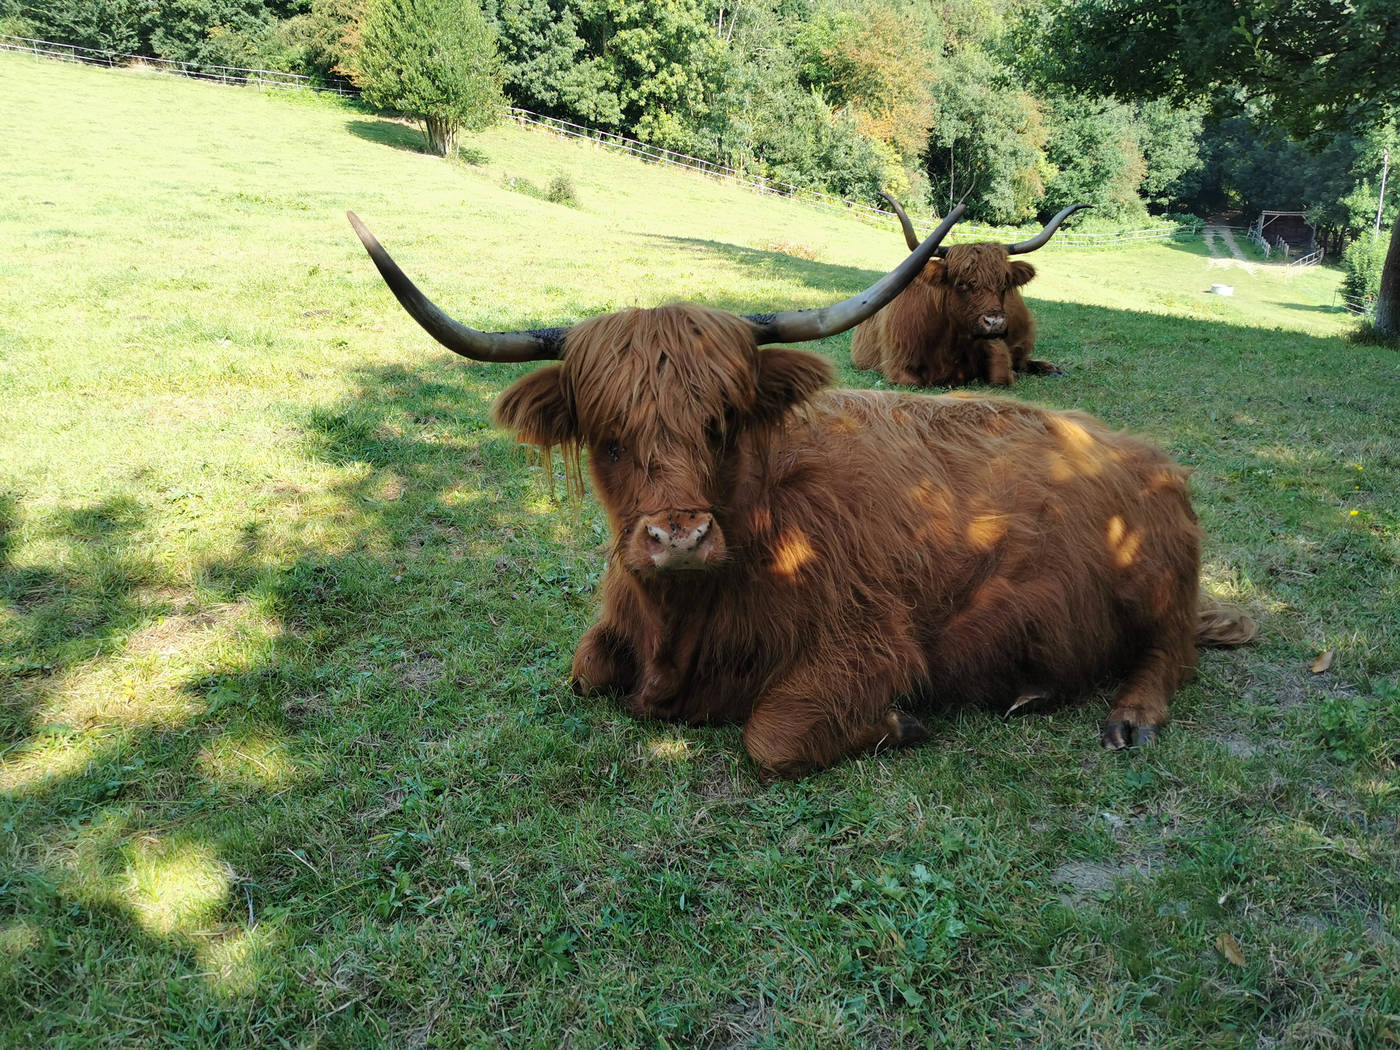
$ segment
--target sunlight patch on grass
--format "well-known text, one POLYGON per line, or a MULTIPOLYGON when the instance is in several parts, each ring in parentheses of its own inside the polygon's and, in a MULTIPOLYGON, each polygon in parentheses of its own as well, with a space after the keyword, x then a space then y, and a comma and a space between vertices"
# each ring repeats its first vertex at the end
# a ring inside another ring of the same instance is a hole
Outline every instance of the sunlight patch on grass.
POLYGON ((162 664, 144 672, 118 666, 97 664, 85 666, 68 675, 36 709, 39 720, 85 728, 126 727, 169 727, 183 724, 201 710, 201 706, 168 671, 168 665, 162 664))
POLYGON ((204 976, 217 991, 230 996, 245 996, 253 993, 266 969, 269 955, 281 948, 280 941, 268 923, 261 923, 251 929, 238 928, 225 935, 198 945, 197 953, 204 976))
POLYGON ((0 957, 13 959, 37 947, 39 943, 39 930, 37 926, 23 919, 19 919, 0 923, 0 957))
POLYGON ((160 935, 191 934, 213 923, 220 906, 228 897, 233 878, 232 868, 217 858, 211 847, 196 843, 170 843, 148 836, 129 847, 125 885, 121 895, 136 920, 149 932, 160 935))
POLYGON ((0 791, 20 795, 40 789, 57 780, 80 775, 111 743, 110 735, 105 733, 88 733, 75 736, 43 736, 19 749, 0 763, 0 791))
POLYGON ((687 761, 691 756, 691 745, 686 739, 679 737, 657 737, 648 742, 647 748, 652 757, 669 762, 676 762, 687 761))
MULTIPOLYGON (((255 614, 245 599, 237 602, 218 604, 198 611, 178 613, 163 617, 132 635, 127 644, 127 652, 134 656, 149 655, 164 658, 169 658, 198 646, 209 646, 215 633, 248 627, 255 614)), ((273 625, 264 623, 262 628, 270 629, 273 625)))

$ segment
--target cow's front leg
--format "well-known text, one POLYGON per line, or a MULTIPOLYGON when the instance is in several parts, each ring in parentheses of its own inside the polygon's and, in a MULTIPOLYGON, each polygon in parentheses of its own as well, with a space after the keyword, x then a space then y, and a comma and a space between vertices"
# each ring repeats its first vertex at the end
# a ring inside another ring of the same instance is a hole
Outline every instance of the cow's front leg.
POLYGON ((1134 745, 1142 746, 1152 743, 1167 721, 1170 698, 1195 663, 1195 647, 1190 636, 1175 639, 1174 643, 1148 649, 1119 692, 1113 708, 1101 729, 1101 741, 1104 747, 1115 750, 1134 745))
POLYGON ((1032 359, 1027 359, 1019 370, 1028 374, 1039 375, 1053 375, 1058 376, 1066 374, 1061 368, 1047 361, 1032 359))
POLYGON ((761 779, 794 778, 828 767, 847 756, 914 744, 927 738, 927 731, 914 716, 889 708, 890 689, 841 689, 829 680, 820 685, 799 673, 769 690, 757 704, 744 727, 745 748, 758 767, 761 779))
POLYGON ((576 649, 571 668, 571 684, 574 691, 582 697, 607 692, 630 693, 635 687, 637 675, 636 657, 631 645, 606 623, 597 623, 584 634, 576 649))
POLYGON ((1012 367, 1012 359, 1011 350, 1003 339, 989 339, 983 343, 983 365, 988 384, 995 386, 1009 386, 1014 382, 1015 373, 1012 367))

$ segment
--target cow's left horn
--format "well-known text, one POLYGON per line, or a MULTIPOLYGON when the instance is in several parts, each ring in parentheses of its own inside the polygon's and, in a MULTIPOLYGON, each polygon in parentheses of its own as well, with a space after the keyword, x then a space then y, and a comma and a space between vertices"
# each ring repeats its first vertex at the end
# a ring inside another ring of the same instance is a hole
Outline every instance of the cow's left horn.
POLYGON ((912 251, 917 249, 919 242, 917 235, 912 223, 897 199, 884 191, 880 191, 880 195, 889 203, 900 223, 908 248, 912 251))
POLYGON ((1028 240, 1007 245, 1007 251, 1009 255, 1028 253, 1040 248, 1047 243, 1063 221, 1069 216, 1078 211, 1088 209, 1090 205, 1074 204, 1063 209, 1053 217, 1040 233, 1028 240))
POLYGON ((404 308, 432 337, 453 352, 472 359, 489 362, 518 362, 562 358, 568 327, 507 332, 487 333, 468 327, 450 317, 428 299, 403 272, 371 233, 353 212, 347 212, 348 218, 387 285, 404 308))
POLYGON ((747 315, 758 345, 798 342, 825 338, 848 330, 874 314, 900 294, 919 273, 934 254, 939 244, 965 211, 965 205, 958 205, 949 212, 937 229, 898 267, 862 292, 830 307, 765 315, 747 315))

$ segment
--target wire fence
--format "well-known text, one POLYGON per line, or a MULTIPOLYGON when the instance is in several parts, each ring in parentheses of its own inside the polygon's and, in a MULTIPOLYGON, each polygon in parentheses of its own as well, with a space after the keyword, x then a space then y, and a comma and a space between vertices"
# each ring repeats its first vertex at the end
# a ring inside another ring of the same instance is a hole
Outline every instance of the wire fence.
POLYGON ((18 52, 75 63, 113 67, 147 67, 191 78, 233 85, 245 85, 331 93, 344 97, 355 97, 360 93, 353 88, 323 83, 304 75, 278 71, 217 65, 137 55, 107 50, 85 48, 63 43, 30 38, 0 35, 0 51, 18 52))
MULTIPOLYGON (((843 198, 807 187, 798 186, 659 147, 615 133, 602 131, 511 106, 507 114, 516 123, 545 130, 560 136, 589 142, 600 148, 692 171, 710 178, 743 186, 759 193, 788 198, 831 212, 855 216, 877 224, 898 226, 897 219, 889 212, 866 203, 843 198)), ((1200 228, 1180 224, 1147 229, 1102 233, 1058 232, 1053 243, 1078 247, 1114 247, 1200 234, 1200 228)), ((948 241, 968 241, 1022 238, 1018 233, 979 224, 959 223, 947 237, 948 241)), ((911 220, 915 229, 921 236, 928 236, 940 220, 937 216, 931 221, 911 220)))
MULTIPOLYGON (((567 138, 590 142, 595 147, 678 168, 762 194, 787 198, 820 210, 898 229, 898 222, 891 213, 864 202, 847 199, 649 144, 626 136, 588 127, 516 107, 507 107, 507 115, 513 122, 567 138)), ((21 52, 58 60, 111 67, 150 67, 188 77, 219 83, 332 93, 342 97, 358 97, 359 92, 351 87, 322 83, 300 74, 172 60, 83 47, 39 39, 0 35, 0 51, 21 52)), ((1051 243, 1062 247, 1120 247, 1201 234, 1198 227, 1166 226, 1109 233, 1089 233, 1070 230, 1060 230, 1051 243)), ((1021 232, 962 222, 946 237, 947 242, 1023 239, 1021 232)), ((921 237, 930 234, 940 220, 935 215, 931 221, 913 220, 914 227, 921 237)))
POLYGON ((1369 319, 1373 319, 1376 306, 1376 296, 1359 296, 1348 293, 1339 288, 1334 294, 1332 303, 1334 307, 1339 305, 1349 313, 1369 319))

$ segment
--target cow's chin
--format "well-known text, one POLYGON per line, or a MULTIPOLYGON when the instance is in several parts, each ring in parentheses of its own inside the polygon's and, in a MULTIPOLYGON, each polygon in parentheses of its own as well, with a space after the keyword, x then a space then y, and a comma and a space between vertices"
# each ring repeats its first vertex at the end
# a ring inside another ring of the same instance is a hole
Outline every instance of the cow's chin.
POLYGON ((680 537, 678 543, 670 534, 660 534, 644 520, 634 527, 622 552, 622 563, 634 577, 642 580, 660 582, 685 580, 712 570, 726 559, 727 550, 723 534, 717 522, 711 520, 705 534, 691 542, 685 542, 691 537, 680 537))

